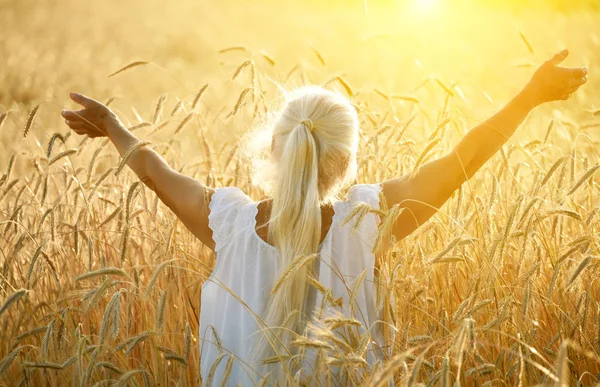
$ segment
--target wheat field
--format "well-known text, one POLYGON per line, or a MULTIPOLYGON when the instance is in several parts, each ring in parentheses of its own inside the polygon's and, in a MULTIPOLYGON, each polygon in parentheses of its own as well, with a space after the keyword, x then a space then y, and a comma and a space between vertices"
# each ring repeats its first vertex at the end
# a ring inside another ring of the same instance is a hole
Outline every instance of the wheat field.
POLYGON ((366 365, 363 352, 352 343, 329 342, 323 349, 322 366, 341 363, 347 384, 382 385, 392 377, 398 385, 524 386, 541 384, 588 385, 600 384, 600 180, 596 176, 600 158, 600 8, 595 1, 516 2, 450 0, 296 1, 143 1, 0 1, 0 144, 0 386, 115 385, 192 385, 200 383, 198 329, 201 287, 214 265, 214 255, 191 235, 166 207, 126 168, 107 139, 85 139, 69 132, 59 116, 62 108, 72 108, 67 92, 80 91, 108 104, 139 137, 146 140, 176 168, 214 187, 237 185, 258 200, 261 196, 240 146, 241 140, 281 98, 281 90, 308 84, 324 85, 349 97, 359 113, 361 125, 358 182, 374 183, 410 172, 416 166, 447 152, 469 128, 484 120, 519 90, 539 63, 564 46, 572 51, 566 65, 589 67, 589 83, 567 102, 549 104, 534 111, 511 140, 441 208, 436 216, 388 252, 382 278, 384 308, 393 327, 392 357, 383 364, 366 365))

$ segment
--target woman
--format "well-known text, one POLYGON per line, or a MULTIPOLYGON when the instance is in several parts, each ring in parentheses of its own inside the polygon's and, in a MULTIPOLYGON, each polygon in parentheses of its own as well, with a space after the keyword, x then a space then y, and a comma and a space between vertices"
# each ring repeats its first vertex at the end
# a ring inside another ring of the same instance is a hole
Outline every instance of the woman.
POLYGON ((404 209, 390 231, 397 240, 404 238, 430 218, 462 184, 472 176, 509 138, 533 108, 545 102, 566 99, 587 81, 587 69, 558 67, 568 54, 565 49, 541 65, 524 88, 500 111, 467 133, 455 148, 445 156, 422 166, 413 173, 377 184, 353 186, 346 201, 334 200, 339 188, 353 180, 358 139, 358 119, 350 103, 340 95, 320 88, 302 88, 291 94, 272 128, 272 162, 276 170, 271 199, 255 203, 238 188, 214 189, 175 171, 153 149, 137 146, 141 141, 127 130, 112 111, 100 103, 76 93, 70 94, 73 100, 83 106, 82 110, 61 112, 68 126, 77 133, 93 137, 108 136, 122 156, 135 148, 126 163, 139 177, 178 217, 193 234, 217 253, 217 264, 202 293, 201 308, 201 369, 204 378, 211 377, 217 383, 225 376, 233 384, 249 385, 270 372, 272 378, 283 381, 285 375, 294 375, 300 370, 300 378, 310 381, 312 366, 298 355, 300 346, 293 341, 307 332, 308 323, 322 313, 320 305, 337 305, 344 315, 351 315, 362 324, 362 332, 369 331, 371 344, 369 350, 381 356, 384 341, 381 334, 381 310, 377 308, 375 283, 379 263, 372 251, 378 229, 376 211, 365 215, 360 223, 344 222, 357 203, 365 203, 378 210, 381 194, 390 207, 397 204, 404 209), (349 298, 351 287, 363 274, 365 284, 349 298), (222 353, 235 360, 227 367, 223 358, 222 353))

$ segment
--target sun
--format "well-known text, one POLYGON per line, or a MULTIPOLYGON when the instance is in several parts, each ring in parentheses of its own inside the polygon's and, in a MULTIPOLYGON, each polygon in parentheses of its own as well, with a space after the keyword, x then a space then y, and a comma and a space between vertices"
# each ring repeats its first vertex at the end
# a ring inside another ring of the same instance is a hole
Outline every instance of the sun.
POLYGON ((424 12, 433 10, 438 4, 439 0, 412 0, 413 4, 413 7, 418 10, 424 12))

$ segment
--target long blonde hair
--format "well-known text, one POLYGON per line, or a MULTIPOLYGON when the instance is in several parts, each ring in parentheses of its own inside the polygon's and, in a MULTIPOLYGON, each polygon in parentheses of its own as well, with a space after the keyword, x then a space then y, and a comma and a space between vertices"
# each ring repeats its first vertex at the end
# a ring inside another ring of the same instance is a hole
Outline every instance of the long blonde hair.
POLYGON ((355 110, 348 100, 340 94, 318 87, 303 87, 289 94, 285 104, 273 127, 271 151, 275 174, 272 189, 273 196, 268 234, 268 241, 276 247, 279 255, 278 270, 280 282, 271 291, 271 297, 263 314, 267 329, 263 330, 262 339, 257 349, 258 360, 284 353, 293 352, 290 344, 295 334, 302 334, 312 311, 305 310, 309 287, 308 276, 314 275, 311 263, 297 268, 302 259, 318 252, 321 235, 321 204, 331 200, 341 186, 354 177, 358 136, 358 120, 355 110), (292 263, 296 264, 294 268, 289 267, 292 263))

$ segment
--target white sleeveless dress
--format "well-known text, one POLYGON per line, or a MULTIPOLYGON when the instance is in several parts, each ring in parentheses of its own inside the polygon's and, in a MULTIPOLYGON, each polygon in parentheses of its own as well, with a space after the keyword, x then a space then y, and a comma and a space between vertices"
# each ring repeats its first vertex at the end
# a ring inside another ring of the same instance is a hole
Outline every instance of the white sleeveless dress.
MULTIPOLYGON (((260 380, 255 361, 250 358, 257 335, 256 315, 261 316, 267 303, 270 290, 277 279, 276 263, 278 259, 277 250, 258 236, 255 229, 258 204, 238 188, 228 187, 215 190, 210 203, 209 225, 213 232, 216 254, 216 265, 212 273, 203 286, 201 298, 200 327, 201 374, 205 383, 219 355, 225 352, 213 374, 213 385, 220 385, 229 359, 233 356, 233 365, 226 385, 253 386, 260 380)), ((331 226, 320 247, 320 261, 318 267, 318 279, 324 286, 332 291, 334 299, 341 297, 343 307, 339 311, 360 321, 370 331, 373 339, 380 349, 385 345, 382 333, 382 316, 376 300, 377 288, 374 272, 375 257, 372 252, 377 232, 377 215, 370 213, 361 221, 358 230, 351 232, 356 220, 351 220, 342 226, 341 224, 356 203, 364 202, 379 210, 380 184, 353 185, 348 194, 348 200, 334 203, 334 214, 331 226), (356 280, 365 271, 366 277, 356 296, 353 316, 348 305, 349 295, 356 280)), ((320 306, 323 295, 315 290, 314 305, 320 306)), ((371 355, 370 363, 375 357, 371 355)))

